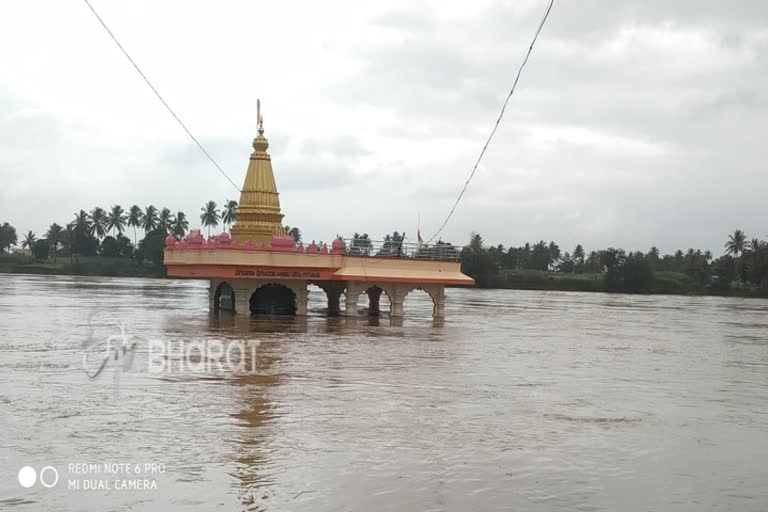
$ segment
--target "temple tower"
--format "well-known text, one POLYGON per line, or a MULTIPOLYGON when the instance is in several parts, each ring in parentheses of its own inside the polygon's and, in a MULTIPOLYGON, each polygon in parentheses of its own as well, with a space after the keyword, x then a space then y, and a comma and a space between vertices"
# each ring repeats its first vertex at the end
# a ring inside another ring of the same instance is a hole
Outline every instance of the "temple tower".
POLYGON ((279 197, 271 164, 271 158, 267 152, 268 142, 264 136, 263 121, 260 112, 260 102, 257 102, 258 107, 258 135, 253 141, 253 148, 240 198, 236 221, 231 230, 232 239, 242 243, 250 239, 256 246, 262 241, 266 247, 270 247, 272 235, 286 235, 282 223, 283 215, 280 208, 279 197))

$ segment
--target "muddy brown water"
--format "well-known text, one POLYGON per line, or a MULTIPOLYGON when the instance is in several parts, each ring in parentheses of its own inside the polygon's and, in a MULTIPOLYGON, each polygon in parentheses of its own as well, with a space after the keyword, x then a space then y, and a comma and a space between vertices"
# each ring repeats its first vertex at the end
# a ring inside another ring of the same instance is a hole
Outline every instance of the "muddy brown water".
POLYGON ((265 319, 208 315, 206 282, 192 281, 0 275, 0 510, 125 510, 404 511, 581 510, 585 511, 768 510, 768 301, 732 298, 616 295, 556 292, 449 289, 445 323, 433 324, 428 296, 414 292, 405 302, 405 320, 324 317, 322 291, 310 292, 310 316, 305 319, 265 319), (216 366, 222 359, 184 349, 213 339, 223 347, 244 346, 238 365, 216 366), (110 337, 114 346, 127 339, 127 350, 111 357, 98 377, 89 379, 101 360, 100 351, 110 337), (16 474, 24 466, 32 466, 45 483, 23 489, 16 474))

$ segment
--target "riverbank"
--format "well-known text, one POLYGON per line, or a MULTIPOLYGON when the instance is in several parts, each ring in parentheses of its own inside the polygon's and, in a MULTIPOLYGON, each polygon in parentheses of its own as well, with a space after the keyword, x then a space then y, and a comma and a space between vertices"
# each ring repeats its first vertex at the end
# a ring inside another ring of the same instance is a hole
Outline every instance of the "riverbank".
MULTIPOLYGON (((1 254, 0 259, 0 273, 19 274, 79 275, 86 276, 166 278, 165 268, 148 262, 137 262, 129 258, 81 257, 71 260, 67 256, 56 261, 39 262, 28 256, 16 254, 1 254)), ((612 291, 607 287, 604 273, 582 273, 548 272, 528 270, 506 271, 492 276, 485 280, 484 289, 509 289, 555 291, 601 292, 608 293, 612 291)), ((768 298, 766 291, 737 285, 718 288, 697 283, 683 272, 655 272, 652 282, 642 294, 732 296, 768 298)))
MULTIPOLYGON (((600 292, 608 293, 613 292, 607 285, 604 273, 580 273, 550 272, 527 270, 521 270, 512 272, 508 271, 489 277, 486 285, 482 288, 495 289, 523 289, 527 290, 560 291, 600 292)), ((697 282, 688 275, 682 272, 656 271, 642 294, 730 296, 768 298, 768 291, 732 283, 727 286, 708 285, 697 282)))
POLYGON ((16 254, 1 254, 0 259, 0 273, 21 274, 79 275, 86 276, 129 277, 147 277, 162 278, 166 277, 164 267, 145 262, 140 262, 127 258, 110 258, 98 256, 88 257, 80 257, 71 259, 67 257, 59 258, 56 262, 50 261, 43 262, 37 261, 29 256, 16 254))

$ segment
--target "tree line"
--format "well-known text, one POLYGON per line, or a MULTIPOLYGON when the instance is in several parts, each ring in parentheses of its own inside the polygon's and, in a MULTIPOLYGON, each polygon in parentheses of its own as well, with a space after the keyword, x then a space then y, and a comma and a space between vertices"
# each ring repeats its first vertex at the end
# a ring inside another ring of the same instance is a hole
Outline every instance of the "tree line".
POLYGON ((486 246, 480 234, 473 234, 468 245, 461 250, 462 271, 476 279, 479 287, 511 287, 524 281, 537 279, 543 284, 557 289, 558 279, 569 277, 572 288, 635 293, 678 292, 727 293, 731 291, 741 291, 768 297, 768 242, 755 238, 749 239, 742 230, 737 229, 725 241, 723 254, 715 258, 710 250, 689 249, 662 255, 657 247, 652 247, 646 252, 611 248, 587 251, 578 243, 571 252, 563 252, 557 243, 541 241, 516 247, 486 246))
MULTIPOLYGON (((42 237, 30 230, 23 235, 20 243, 16 229, 7 222, 0 225, 0 252, 5 252, 18 245, 29 251, 35 259, 56 261, 59 256, 69 257, 71 261, 81 256, 101 256, 109 258, 129 258, 138 262, 161 264, 165 237, 171 235, 180 240, 189 231, 189 219, 182 210, 174 213, 167 207, 160 208, 150 205, 143 208, 135 204, 126 211, 121 205, 114 205, 108 210, 98 206, 88 211, 82 209, 74 213, 72 221, 62 224, 53 222, 42 237)), ((220 209, 215 201, 207 201, 201 208, 200 219, 202 227, 207 229, 208 237, 212 229, 221 225, 226 229, 237 221, 238 201, 226 200, 220 209)), ((286 231, 297 242, 301 241, 301 230, 297 227, 285 226, 286 231)))
MULTIPOLYGON (((167 207, 159 209, 152 204, 143 208, 135 204, 126 211, 121 205, 114 205, 108 210, 98 206, 88 211, 84 209, 75 212, 71 221, 62 225, 55 222, 51 224, 43 236, 39 237, 30 230, 24 234, 20 244, 16 229, 7 222, 0 225, 0 252, 4 252, 17 245, 29 250, 37 260, 51 259, 55 262, 60 255, 73 259, 79 256, 100 256, 112 258, 121 257, 158 264, 162 263, 162 252, 165 239, 169 234, 181 240, 189 230, 189 221, 185 213, 181 211, 174 213, 167 207), (143 236, 139 241, 138 236, 141 230, 143 236)), ((237 200, 226 200, 221 210, 215 201, 208 201, 201 209, 201 225, 209 230, 221 224, 226 228, 236 221, 238 206, 237 200)))
MULTIPOLYGON (((418 258, 424 250, 437 251, 435 256, 458 255, 462 263, 462 271, 475 279, 479 287, 566 289, 639 293, 720 293, 739 292, 744 294, 768 296, 768 242, 755 238, 750 239, 738 228, 725 241, 723 254, 716 258, 710 250, 688 249, 662 255, 657 247, 651 247, 647 252, 610 248, 587 251, 578 243, 571 252, 563 252, 557 243, 541 241, 507 248, 500 244, 486 246, 480 234, 472 234, 468 245, 461 248, 440 242, 434 247, 419 246, 415 254, 418 258)), ((111 258, 128 258, 133 261, 161 265, 165 238, 170 235, 180 239, 189 231, 189 220, 183 211, 172 213, 170 209, 133 205, 127 211, 116 205, 107 210, 97 206, 89 212, 82 209, 75 213, 71 221, 63 225, 52 223, 42 238, 30 231, 23 235, 20 246, 30 250, 35 259, 56 261, 57 257, 100 256, 111 258)), ((380 246, 375 249, 368 233, 354 233, 349 254, 369 255, 402 255, 406 234, 395 232, 386 236, 380 246)), ((237 221, 238 203, 228 199, 220 209, 215 201, 207 201, 200 211, 201 225, 209 231, 221 224, 226 229, 237 221)), ((6 222, 0 225, 0 253, 20 244, 16 229, 6 222)), ((301 230, 296 227, 284 226, 297 243, 301 241, 301 230)))

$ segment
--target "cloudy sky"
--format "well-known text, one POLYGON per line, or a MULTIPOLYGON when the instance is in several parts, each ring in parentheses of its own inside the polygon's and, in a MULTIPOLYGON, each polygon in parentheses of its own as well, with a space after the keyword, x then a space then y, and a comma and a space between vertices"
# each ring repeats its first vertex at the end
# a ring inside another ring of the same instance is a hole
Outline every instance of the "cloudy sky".
MULTIPOLYGON (((419 213, 425 238, 441 225, 480 151, 547 4, 546 0, 476 1, 303 2, 91 0, 95 7, 174 109, 237 183, 242 182, 256 126, 255 101, 260 97, 286 224, 302 227, 306 239, 327 239, 361 230, 377 238, 396 229, 414 238, 419 213)), ((768 1, 710 0, 558 0, 493 143, 443 238, 463 244, 474 229, 490 242, 516 245, 540 239, 559 241, 565 251, 580 241, 588 249, 612 245, 644 250, 655 243, 663 250, 697 247, 721 251, 726 235, 738 227, 752 236, 768 236, 768 1)), ((51 222, 67 223, 80 208, 155 204, 186 212, 196 225, 204 201, 237 198, 237 192, 209 163, 151 93, 81 0, 31 0, 0 5, 0 221, 42 234, 51 222)))

